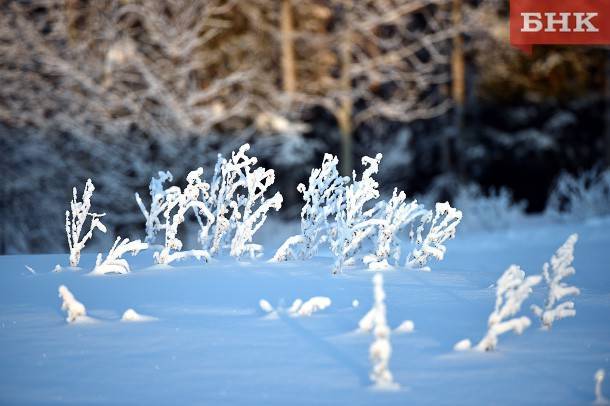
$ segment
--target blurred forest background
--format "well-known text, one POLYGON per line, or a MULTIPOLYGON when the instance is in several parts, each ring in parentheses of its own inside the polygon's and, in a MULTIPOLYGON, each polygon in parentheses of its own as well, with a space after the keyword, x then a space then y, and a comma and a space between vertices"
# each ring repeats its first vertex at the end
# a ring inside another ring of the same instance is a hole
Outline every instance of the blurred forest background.
POLYGON ((247 141, 262 164, 276 169, 276 184, 286 200, 279 216, 296 221, 302 203, 295 186, 304 180, 326 151, 340 155, 344 174, 358 168, 360 156, 384 153, 379 186, 389 193, 394 186, 424 199, 493 198, 531 213, 544 211, 561 172, 577 174, 595 167, 599 174, 610 162, 610 51, 603 47, 535 47, 531 58, 510 47, 508 36, 508 1, 424 0, 25 0, 0 0, 0 78, 1 218, 0 253, 65 251, 64 211, 68 208, 72 185, 81 190, 88 176, 95 182, 94 210, 107 213, 105 221, 112 233, 141 237, 144 220, 134 200, 134 191, 147 196, 149 179, 160 170, 170 170, 180 184, 186 173, 196 167, 213 168, 218 153, 226 154, 247 141))

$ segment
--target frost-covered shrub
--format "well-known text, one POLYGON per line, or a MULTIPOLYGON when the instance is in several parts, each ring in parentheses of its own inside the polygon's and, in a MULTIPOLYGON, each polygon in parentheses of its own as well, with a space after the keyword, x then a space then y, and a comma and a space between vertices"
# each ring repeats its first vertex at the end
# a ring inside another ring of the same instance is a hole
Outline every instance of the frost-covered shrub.
POLYGON ((548 294, 544 308, 534 305, 531 307, 535 314, 539 317, 544 328, 548 329, 552 327, 554 321, 568 317, 572 317, 576 315, 573 301, 558 302, 567 296, 574 295, 578 295, 581 291, 576 287, 570 286, 561 280, 566 277, 575 274, 575 269, 572 265, 574 258, 574 246, 578 239, 578 234, 572 234, 553 256, 550 262, 550 270, 548 262, 543 265, 543 276, 548 288, 548 294))
POLYGON ((151 200, 150 209, 147 210, 143 202, 138 193, 135 193, 136 201, 140 209, 146 220, 146 235, 145 242, 150 244, 155 242, 157 232, 161 230, 164 225, 159 218, 165 210, 167 205, 166 196, 166 191, 163 186, 164 182, 173 180, 172 174, 168 171, 159 171, 157 178, 152 178, 149 185, 149 188, 151 200))
POLYGON ((379 185, 373 176, 378 172, 382 154, 377 154, 374 158, 363 156, 362 163, 365 169, 359 180, 354 170, 352 179, 340 177, 336 169, 337 158, 327 154, 320 169, 313 169, 307 190, 304 185, 299 185, 299 190, 304 194, 305 204, 302 211, 301 235, 289 237, 272 258, 273 262, 313 256, 322 242, 328 243, 336 259, 332 273, 340 272, 345 265, 352 265, 361 260, 371 269, 378 270, 398 265, 400 261, 402 240, 399 234, 410 226, 409 238, 416 246, 406 260, 406 265, 411 268, 424 266, 431 256, 442 260, 445 250, 444 242, 455 235, 456 228, 461 219, 461 212, 453 208, 447 203, 437 203, 435 212, 426 209, 415 200, 407 203, 405 193, 396 189, 389 201, 379 200, 379 185), (368 239, 372 242, 373 249, 368 252, 361 252, 368 239))
POLYGON ((131 241, 127 238, 123 239, 118 236, 105 259, 102 260, 102 253, 98 254, 95 267, 91 274, 96 275, 113 274, 111 273, 122 274, 130 272, 130 267, 127 261, 121 257, 126 253, 130 252, 135 256, 142 250, 148 249, 148 244, 144 243, 139 240, 131 241))
POLYGON ((252 258, 263 249, 260 245, 252 243, 253 236, 264 223, 270 209, 280 210, 283 199, 279 191, 269 199, 264 195, 275 181, 274 171, 263 168, 253 168, 258 159, 246 155, 250 144, 243 144, 228 160, 219 155, 212 179, 211 184, 202 179, 203 169, 199 168, 189 173, 187 177, 188 184, 184 190, 174 186, 161 191, 161 183, 171 175, 161 172, 159 178, 151 181, 151 195, 153 199, 150 212, 140 206, 147 219, 147 236, 153 235, 158 230, 165 230, 165 242, 163 250, 155 255, 157 263, 166 264, 172 261, 189 256, 208 258, 228 249, 232 256, 241 257, 248 252, 252 258), (178 237, 178 226, 186 220, 185 216, 192 209, 200 227, 198 239, 203 249, 181 252, 182 242, 178 237), (161 210, 165 222, 160 222, 152 217, 161 210))
POLYGON ((511 265, 497 281, 495 310, 490 314, 488 321, 488 332, 475 348, 480 351, 490 351, 496 348, 499 336, 511 330, 520 335, 531 323, 530 319, 525 316, 508 318, 515 315, 520 311, 522 303, 526 300, 532 291, 532 287, 539 283, 542 277, 538 275, 525 277, 525 272, 516 265, 511 265))
POLYGON ((442 244, 447 240, 455 237, 456 229, 462 218, 462 212, 445 203, 436 203, 434 214, 430 210, 423 218, 422 223, 417 229, 415 233, 415 238, 417 246, 410 254, 407 260, 407 266, 411 268, 423 268, 431 256, 438 260, 442 260, 446 251, 446 247, 442 244))
POLYGON ((387 261, 391 260, 395 264, 399 262, 401 255, 401 246, 398 234, 406 225, 412 224, 418 219, 421 221, 426 218, 428 212, 423 205, 417 203, 417 199, 406 204, 406 196, 403 191, 399 192, 395 188, 392 197, 388 202, 381 202, 378 208, 378 228, 375 245, 375 252, 365 257, 364 262, 368 264, 369 269, 387 269, 392 265, 387 261))
POLYGON ((457 193, 453 201, 456 207, 459 207, 463 214, 463 218, 461 222, 461 227, 471 230, 496 230, 509 228, 519 222, 525 215, 526 202, 515 202, 510 191, 504 188, 493 190, 486 196, 477 184, 471 184, 460 188, 457 193))
POLYGON ((313 257, 317 252, 319 245, 327 240, 331 225, 328 220, 334 217, 341 208, 337 201, 343 193, 343 187, 350 179, 339 176, 337 168, 338 161, 337 157, 330 154, 325 154, 320 168, 314 168, 311 172, 307 187, 303 184, 299 184, 297 189, 303 196, 305 203, 301 211, 301 234, 289 237, 276 252, 272 261, 277 262, 296 259, 307 259, 313 257))
POLYGON ((547 204, 546 213, 552 217, 564 220, 581 220, 610 214, 610 170, 601 171, 594 168, 581 174, 577 177, 567 173, 561 174, 556 182, 554 189, 551 192, 547 204))
POLYGON ((65 224, 70 254, 70 266, 76 267, 80 260, 81 251, 84 247, 86 242, 92 237, 93 232, 96 228, 105 233, 106 228, 99 219, 106 214, 89 213, 91 206, 91 199, 95 188, 91 180, 92 179, 88 179, 83 192, 81 203, 77 199, 77 190, 75 186, 73 189, 73 198, 70 204, 71 210, 65 212, 66 219, 65 224), (85 235, 81 237, 81 233, 88 216, 91 218, 89 230, 85 235))
POLYGON ((333 273, 340 272, 345 264, 354 264, 359 250, 363 241, 375 231, 375 224, 379 222, 374 217, 375 207, 366 209, 365 205, 379 197, 378 184, 372 176, 377 173, 379 164, 382 157, 380 153, 374 158, 362 157, 362 165, 366 167, 360 180, 356 180, 356 174, 354 170, 351 184, 345 187, 345 193, 340 195, 336 203, 341 209, 337 211, 335 218, 336 224, 336 232, 330 237, 330 247, 336 259, 333 273))
POLYGON ((61 309, 66 311, 68 315, 66 321, 69 323, 73 323, 78 319, 86 316, 86 309, 84 305, 80 302, 76 300, 74 296, 65 285, 61 285, 58 290, 59 296, 62 300, 62 305, 61 309))
POLYGON ((332 303, 331 299, 327 297, 321 296, 315 296, 304 302, 300 299, 296 299, 288 310, 288 313, 296 317, 307 317, 318 311, 323 310, 331 305, 332 303))
POLYGON ((267 212, 272 208, 276 210, 280 210, 283 200, 282 195, 278 192, 270 198, 265 197, 265 193, 274 182, 275 178, 274 171, 260 167, 253 170, 253 166, 257 164, 257 157, 249 157, 245 154, 250 148, 249 144, 244 144, 227 160, 219 155, 209 192, 205 201, 212 211, 214 228, 210 229, 210 223, 205 224, 198 219, 200 226, 199 240, 204 250, 208 250, 211 255, 216 255, 224 249, 229 249, 231 256, 240 257, 247 253, 253 256, 263 249, 260 245, 252 243, 253 236, 264 223, 267 217, 267 212))
MULTIPOLYGON (((382 389, 391 389, 399 387, 393 380, 392 374, 389 368, 389 363, 391 356, 392 349, 390 341, 390 337, 391 331, 387 324, 386 316, 385 295, 383 287, 383 276, 378 273, 373 277, 374 293, 374 304, 372 309, 365 317, 370 323, 370 328, 373 332, 374 340, 369 349, 369 355, 372 365, 372 369, 370 377, 376 387, 382 389)), ((361 321, 360 326, 364 323, 361 321)), ((363 324, 369 324, 368 322, 363 324)))
POLYGON ((214 218, 206 204, 199 198, 204 195, 203 201, 209 189, 209 184, 201 180, 201 175, 204 173, 202 167, 187 174, 187 185, 182 191, 179 187, 174 187, 167 189, 165 195, 166 205, 163 214, 165 221, 163 228, 165 231, 165 244, 161 251, 154 254, 155 262, 159 264, 168 264, 174 261, 190 257, 209 259, 209 253, 204 250, 193 250, 181 252, 182 246, 182 242, 178 237, 178 228, 185 220, 185 216, 188 211, 192 209, 196 210, 199 214, 204 215, 209 222, 213 222, 214 218))

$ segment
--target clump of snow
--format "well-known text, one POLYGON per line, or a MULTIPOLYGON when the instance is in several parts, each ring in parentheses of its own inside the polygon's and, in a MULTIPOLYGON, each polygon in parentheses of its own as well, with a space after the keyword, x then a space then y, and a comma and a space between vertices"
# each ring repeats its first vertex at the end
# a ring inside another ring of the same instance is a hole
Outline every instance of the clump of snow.
POLYGON ((157 232, 164 228, 165 224, 161 223, 159 216, 164 212, 167 205, 166 195, 167 191, 163 187, 164 182, 173 180, 172 174, 168 171, 159 171, 157 178, 152 177, 149 186, 151 201, 150 209, 147 210, 143 202, 138 193, 135 193, 136 201, 146 220, 146 235, 145 242, 151 244, 155 242, 157 232))
POLYGON ((71 210, 65 212, 66 218, 65 225, 70 253, 70 266, 76 267, 80 260, 80 254, 86 243, 92 237, 93 233, 96 228, 105 233, 106 228, 100 219, 106 214, 89 213, 91 206, 91 199, 95 188, 91 180, 92 179, 88 179, 83 192, 81 203, 77 199, 77 190, 75 186, 73 189, 73 198, 70 204, 71 210), (89 230, 85 235, 81 237, 82 229, 88 217, 92 218, 91 219, 89 230))
POLYGON ((355 308, 359 307, 359 301, 356 299, 355 298, 352 302, 352 307, 355 308))
POLYGON ((409 333, 413 332, 415 328, 414 323, 413 321, 409 320, 405 320, 393 331, 396 333, 409 333))
POLYGON ((605 373, 604 369, 598 369, 594 375, 595 385, 595 398, 594 405, 609 405, 610 403, 607 398, 604 397, 602 393, 602 384, 605 377, 605 373))
POLYGON ((129 307, 124 313, 121 318, 122 323, 123 322, 146 322, 158 320, 154 317, 150 316, 142 315, 138 313, 133 309, 129 307))
POLYGON ((259 306, 261 309, 262 310, 267 313, 271 313, 274 310, 270 303, 266 300, 265 299, 261 299, 259 302, 259 306))
POLYGON ((497 281, 495 310, 490 314, 488 321, 488 332, 478 344, 475 348, 480 351, 490 351, 496 348, 499 336, 511 330, 520 335, 531 323, 530 319, 525 316, 506 319, 518 313, 522 304, 532 292, 532 287, 541 282, 541 276, 538 275, 525 277, 525 272, 521 270, 519 266, 515 265, 511 265, 497 281))
POLYGON ((289 310, 289 313, 293 315, 302 317, 309 316, 318 311, 323 310, 332 304, 331 298, 320 296, 310 298, 307 302, 302 302, 301 299, 296 299, 289 310))
POLYGON ((472 345, 470 340, 468 339, 463 339, 454 345, 454 347, 453 347, 455 351, 465 351, 471 349, 472 345))
POLYGON ((58 264, 56 264, 52 272, 60 272, 62 271, 62 267, 58 264))
POLYGON ((581 291, 576 287, 567 285, 566 283, 562 282, 563 278, 575 274, 575 269, 572 265, 574 258, 574 246, 578 239, 578 234, 572 234, 551 258, 550 265, 551 270, 549 272, 549 262, 545 263, 543 267, 543 275, 548 287, 548 296, 546 300, 544 309, 533 304, 532 309, 537 316, 539 316, 544 328, 550 329, 555 321, 563 318, 576 316, 576 312, 573 301, 558 302, 565 297, 571 295, 578 295, 581 291))
POLYGON ((94 275, 117 274, 124 274, 130 272, 130 267, 126 259, 121 258, 125 253, 130 252, 135 256, 142 250, 148 249, 148 244, 144 243, 139 240, 131 241, 127 238, 123 239, 121 237, 117 237, 114 244, 110 250, 106 258, 102 261, 102 254, 99 253, 96 260, 96 264, 94 269, 90 274, 94 275))
POLYGON ((62 305, 61 309, 66 311, 68 316, 66 320, 68 323, 72 323, 76 321, 80 318, 86 317, 86 309, 84 305, 80 302, 76 300, 74 296, 65 285, 61 285, 58 290, 59 296, 62 300, 62 305))
POLYGON ((393 377, 389 367, 392 350, 390 340, 390 329, 387 324, 386 316, 385 295, 383 287, 383 276, 378 273, 373 277, 374 293, 374 297, 375 301, 372 309, 372 321, 374 340, 369 349, 369 355, 372 365, 372 370, 369 376, 373 382, 375 387, 381 389, 396 389, 400 386, 393 381, 393 377))

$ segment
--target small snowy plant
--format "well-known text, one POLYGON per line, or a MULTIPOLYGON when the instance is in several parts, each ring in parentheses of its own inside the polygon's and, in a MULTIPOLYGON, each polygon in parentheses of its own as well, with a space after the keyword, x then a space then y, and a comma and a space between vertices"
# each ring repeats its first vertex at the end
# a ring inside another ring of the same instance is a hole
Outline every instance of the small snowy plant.
POLYGON ((304 302, 300 299, 296 299, 288 310, 288 313, 295 317, 309 317, 314 313, 318 311, 323 310, 332 304, 331 298, 320 296, 315 296, 304 302))
POLYGON ((393 376, 389 369, 389 364, 392 350, 390 340, 390 329, 387 324, 386 316, 385 295, 383 287, 383 276, 378 273, 373 277, 374 293, 374 305, 370 312, 370 325, 373 331, 374 336, 374 340, 369 349, 369 355, 372 365, 372 369, 370 377, 373 382, 375 387, 381 389, 394 389, 399 386, 393 380, 393 376))
POLYGON ((455 237, 456 229, 462 218, 462 212, 450 206, 448 202, 443 203, 436 203, 434 213, 428 212, 421 224, 417 229, 415 233, 415 239, 418 247, 413 250, 406 261, 409 268, 418 268, 428 270, 430 268, 423 268, 431 256, 438 260, 442 260, 446 251, 446 247, 442 244, 447 240, 455 237), (430 224, 426 234, 422 237, 427 222, 431 223, 430 224))
POLYGON ((67 317, 66 321, 69 323, 72 323, 76 321, 80 318, 86 317, 86 309, 84 305, 76 299, 73 295, 65 285, 61 285, 58 290, 59 296, 62 300, 62 305, 61 309, 67 311, 67 317))
POLYGON ((106 228, 99 219, 106 214, 90 213, 92 195, 95 188, 91 180, 92 179, 88 179, 83 192, 81 203, 77 199, 77 190, 75 186, 73 189, 73 198, 70 204, 71 211, 66 211, 66 229, 70 254, 70 266, 75 267, 79 265, 81 251, 84 247, 86 242, 92 237, 93 233, 96 228, 105 233, 106 228), (89 230, 85 235, 81 237, 82 229, 88 217, 91 219, 89 230))
POLYGON ((520 311, 522 303, 526 300, 531 293, 533 286, 537 285, 542 278, 538 275, 525 277, 525 272, 516 265, 511 265, 497 281, 495 309, 488 318, 488 331, 484 338, 480 341, 476 348, 481 351, 490 351, 496 348, 499 336, 511 330, 520 335, 531 323, 530 318, 523 316, 506 319, 515 315, 520 311))
POLYGON ((594 405, 610 405, 610 401, 602 395, 602 386, 605 375, 604 369, 598 369, 594 375, 595 385, 595 398, 594 405))
POLYGON ((174 261, 190 257, 210 259, 207 251, 203 250, 199 250, 181 251, 183 245, 181 240, 178 237, 178 226, 184 222, 187 212, 192 209, 196 210, 199 214, 205 216, 207 222, 214 223, 214 217, 205 202, 199 199, 201 195, 206 196, 210 185, 200 179, 204 171, 201 167, 187 175, 187 185, 183 191, 176 187, 168 189, 165 198, 168 201, 163 214, 165 221, 163 228, 165 229, 165 243, 163 249, 159 252, 155 252, 154 257, 157 264, 168 264, 174 261))
POLYGON ((172 174, 168 171, 159 171, 157 178, 152 177, 149 187, 151 202, 150 209, 147 210, 143 202, 138 193, 135 193, 136 201, 146 220, 146 235, 145 242, 150 244, 155 242, 157 233, 164 227, 164 225, 159 218, 163 213, 167 205, 166 196, 166 191, 163 186, 164 182, 173 180, 172 174))
POLYGON ((325 154, 320 168, 314 168, 311 172, 307 187, 303 184, 299 184, 297 189, 303 196, 305 203, 301 211, 301 234, 289 237, 277 251, 271 261, 276 262, 298 259, 308 259, 316 255, 319 245, 327 240, 331 225, 328 220, 334 217, 341 208, 338 202, 339 198, 343 193, 343 188, 350 178, 340 176, 337 168, 338 158, 330 154, 325 154))
POLYGON ((418 204, 416 200, 406 203, 406 194, 402 191, 398 192, 395 188, 392 197, 388 202, 382 202, 379 211, 379 221, 377 234, 375 244, 376 248, 374 254, 365 256, 364 262, 368 264, 369 269, 386 269, 391 267, 390 261, 393 265, 399 262, 401 254, 400 240, 397 235, 406 225, 411 224, 418 219, 427 219, 429 211, 425 209, 423 205, 418 204))
POLYGON ((131 241, 127 238, 123 239, 118 236, 105 259, 102 260, 102 253, 98 254, 95 267, 91 274, 93 275, 118 274, 124 274, 130 272, 130 267, 127 261, 121 257, 126 253, 130 251, 133 255, 137 255, 140 251, 148 248, 148 244, 144 243, 139 240, 131 241))
POLYGON ((361 247, 362 242, 371 235, 376 229, 375 225, 380 224, 380 220, 374 219, 375 207, 367 208, 367 203, 379 198, 378 183, 372 176, 377 173, 382 156, 378 153, 375 158, 367 157, 362 157, 362 165, 366 167, 360 180, 356 180, 356 174, 354 170, 352 183, 345 188, 345 192, 335 204, 346 206, 338 211, 335 217, 336 223, 336 234, 331 237, 330 244, 331 249, 336 259, 333 273, 341 272, 344 265, 351 265, 355 263, 357 254, 361 247))
POLYGON ((216 255, 224 249, 229 247, 231 256, 240 257, 247 253, 252 257, 263 249, 260 245, 252 243, 253 236, 264 223, 267 217, 267 212, 272 208, 276 210, 280 210, 283 200, 282 195, 278 192, 270 198, 265 197, 265 193, 275 180, 275 172, 261 167, 251 170, 258 160, 254 157, 249 157, 245 154, 250 148, 249 144, 243 144, 228 160, 219 155, 211 185, 204 201, 210 208, 213 220, 205 223, 198 219, 201 228, 199 238, 202 248, 212 255, 216 255), (209 224, 215 224, 212 229, 209 224))
MULTIPOLYGON (((515 315, 520 311, 522 303, 526 300, 532 291, 532 287, 539 283, 542 277, 538 275, 525 277, 525 272, 516 265, 511 265, 497 281, 495 310, 490 314, 488 321, 488 329, 487 333, 474 349, 480 351, 491 351, 496 348, 499 336, 511 330, 520 335, 531 323, 530 319, 525 316, 509 318, 515 315)), ((465 350, 470 348, 470 340, 463 340, 455 345, 454 349, 459 350, 465 350)))
POLYGON ((544 308, 534 305, 531 307, 535 314, 540 318, 543 328, 548 329, 552 327, 554 321, 568 317, 572 317, 576 315, 573 301, 558 302, 567 296, 574 295, 578 295, 581 291, 576 287, 568 285, 561 280, 566 277, 574 274, 575 270, 572 264, 574 257, 574 246, 578 239, 578 234, 572 234, 562 246, 556 252, 551 259, 550 263, 545 263, 543 267, 543 276, 548 288, 548 294, 544 308))

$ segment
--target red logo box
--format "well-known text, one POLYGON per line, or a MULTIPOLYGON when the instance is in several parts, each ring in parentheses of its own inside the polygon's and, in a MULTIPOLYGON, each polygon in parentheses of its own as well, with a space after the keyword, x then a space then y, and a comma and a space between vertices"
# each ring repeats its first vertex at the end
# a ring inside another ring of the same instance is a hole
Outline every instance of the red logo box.
POLYGON ((530 55, 533 45, 540 44, 560 44, 564 45, 573 44, 585 45, 598 44, 610 44, 610 0, 510 0, 510 43, 530 55))

